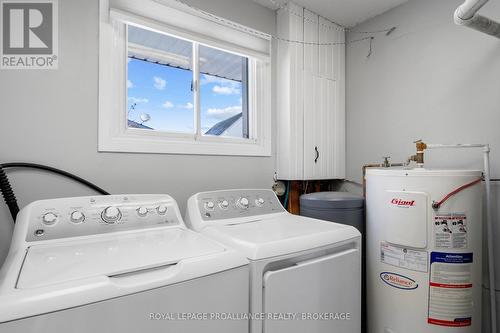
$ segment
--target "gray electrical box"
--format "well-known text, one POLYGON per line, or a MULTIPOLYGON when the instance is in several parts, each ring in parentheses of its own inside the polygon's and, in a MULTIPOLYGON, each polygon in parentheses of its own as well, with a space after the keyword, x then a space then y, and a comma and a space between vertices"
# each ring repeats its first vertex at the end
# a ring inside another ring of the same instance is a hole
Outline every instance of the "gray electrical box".
POLYGON ((318 192, 301 195, 300 198, 300 215, 313 218, 354 226, 362 233, 364 228, 364 199, 362 196, 346 192, 318 192))

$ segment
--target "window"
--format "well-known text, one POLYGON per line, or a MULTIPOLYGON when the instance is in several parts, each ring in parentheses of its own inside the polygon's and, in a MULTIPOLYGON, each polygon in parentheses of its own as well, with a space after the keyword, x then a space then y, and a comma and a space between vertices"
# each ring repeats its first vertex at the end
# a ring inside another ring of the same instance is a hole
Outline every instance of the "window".
POLYGON ((147 6, 138 6, 136 1, 119 0, 101 8, 99 135, 99 151, 112 151, 193 154, 242 155, 270 156, 270 90, 269 37, 260 33, 249 35, 249 29, 236 29, 216 23, 212 30, 204 29, 214 19, 199 16, 182 8, 178 11, 157 1, 146 1, 147 6), (129 12, 134 4, 138 11, 144 11, 140 17, 129 12), (127 3, 127 12, 113 8, 113 3, 120 7, 127 3), (171 21, 165 22, 165 17, 172 19, 182 26, 173 26, 171 21), (168 10, 168 15, 161 15, 160 10, 168 10), (201 19, 204 25, 200 28, 201 19))
POLYGON ((133 26, 128 26, 127 104, 128 127, 179 133, 199 133, 206 135, 226 137, 249 138, 248 127, 248 58, 182 39, 133 26), (194 89, 199 89, 199 104, 195 103, 194 89), (193 71, 193 61, 198 62, 198 72, 193 71), (199 87, 194 84, 199 76, 199 87), (200 123, 196 123, 196 118, 200 118, 200 123), (192 54, 199 54, 196 58, 192 54))
POLYGON ((224 136, 231 137, 248 138, 248 58, 232 54, 206 46, 200 45, 199 50, 200 71, 201 75, 200 82, 200 92, 201 128, 204 135, 224 136))
POLYGON ((128 26, 127 92, 127 106, 126 110, 128 118, 127 127, 132 128, 139 128, 167 132, 194 133, 195 125, 194 119, 193 84, 193 43, 173 37, 132 26, 128 26))

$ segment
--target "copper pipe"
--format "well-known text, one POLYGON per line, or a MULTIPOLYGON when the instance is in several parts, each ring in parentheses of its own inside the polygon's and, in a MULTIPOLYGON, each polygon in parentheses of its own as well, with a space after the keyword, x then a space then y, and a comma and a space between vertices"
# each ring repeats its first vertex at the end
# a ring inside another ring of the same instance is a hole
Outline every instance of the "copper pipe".
POLYGON ((418 167, 423 167, 424 163, 424 150, 427 149, 427 145, 421 140, 418 140, 414 142, 416 146, 416 154, 411 156, 410 155, 409 161, 414 161, 416 162, 418 167))

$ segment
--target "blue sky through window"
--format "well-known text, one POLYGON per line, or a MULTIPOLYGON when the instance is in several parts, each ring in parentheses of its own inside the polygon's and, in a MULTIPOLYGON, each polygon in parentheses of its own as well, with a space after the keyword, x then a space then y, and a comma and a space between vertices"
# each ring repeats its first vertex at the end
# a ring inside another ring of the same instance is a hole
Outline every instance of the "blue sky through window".
MULTIPOLYGON (((191 84, 193 76, 192 71, 157 64, 137 59, 129 58, 127 88, 128 93, 127 104, 127 112, 129 112, 129 119, 159 131, 190 133, 194 133, 194 115, 193 94, 191 90, 191 84), (140 117, 144 114, 150 115, 150 120, 143 122, 140 117)), ((242 82, 219 78, 215 76, 200 74, 201 131, 203 133, 219 122, 241 112, 242 106, 242 82)))
POLYGON ((129 59, 128 66, 128 73, 127 88, 128 92, 127 105, 127 112, 129 112, 129 119, 141 123, 140 115, 148 113, 151 119, 143 124, 156 130, 180 132, 194 133, 194 122, 193 95, 191 91, 192 71, 166 66, 135 59, 129 59))

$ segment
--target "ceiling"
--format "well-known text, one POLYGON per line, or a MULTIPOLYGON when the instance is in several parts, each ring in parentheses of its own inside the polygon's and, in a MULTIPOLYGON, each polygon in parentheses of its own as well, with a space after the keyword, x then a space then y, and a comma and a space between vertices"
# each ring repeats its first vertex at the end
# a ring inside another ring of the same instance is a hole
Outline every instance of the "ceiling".
MULTIPOLYGON (((346 27, 352 27, 366 20, 376 16, 399 5, 408 1, 409 0, 294 0, 294 2, 339 24, 346 27)), ((269 8, 277 9, 276 2, 285 3, 285 0, 252 0, 269 8)))

